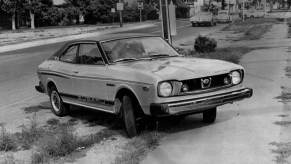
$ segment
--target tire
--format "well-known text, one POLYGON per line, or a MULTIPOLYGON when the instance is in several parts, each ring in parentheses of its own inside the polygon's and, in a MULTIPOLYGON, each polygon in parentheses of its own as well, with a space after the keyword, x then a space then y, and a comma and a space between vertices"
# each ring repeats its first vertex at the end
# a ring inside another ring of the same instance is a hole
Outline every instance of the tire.
POLYGON ((196 27, 196 23, 192 23, 192 27, 196 27))
POLYGON ((122 99, 122 103, 121 107, 122 112, 122 116, 125 128, 126 131, 128 136, 129 137, 131 138, 136 136, 137 134, 136 118, 135 115, 133 101, 131 97, 127 95, 124 95, 122 99))
POLYGON ((69 111, 69 105, 64 103, 61 98, 59 93, 56 88, 56 86, 55 88, 54 86, 50 88, 50 90, 49 94, 51 106, 52 106, 51 111, 56 115, 60 117, 62 117, 68 115, 69 111))
POLYGON ((250 19, 254 19, 255 18, 252 14, 252 16, 250 16, 250 19))
POLYGON ((203 112, 203 122, 206 123, 214 123, 216 119, 217 108, 215 107, 216 108, 209 109, 203 112))

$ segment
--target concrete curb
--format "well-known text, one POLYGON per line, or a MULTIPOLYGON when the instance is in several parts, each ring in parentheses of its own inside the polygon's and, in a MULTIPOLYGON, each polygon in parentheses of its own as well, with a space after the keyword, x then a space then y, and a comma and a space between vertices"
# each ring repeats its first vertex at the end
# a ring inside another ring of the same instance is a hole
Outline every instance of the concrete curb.
POLYGON ((0 47, 0 53, 2 53, 16 50, 28 48, 45 45, 68 41, 72 40, 85 38, 99 36, 97 35, 112 33, 123 32, 131 30, 135 30, 145 28, 152 27, 156 26, 156 23, 146 23, 148 24, 133 25, 135 26, 130 25, 120 28, 114 28, 102 31, 100 31, 89 33, 80 34, 68 36, 60 37, 45 39, 37 40, 29 42, 19 43, 1 46, 0 47))

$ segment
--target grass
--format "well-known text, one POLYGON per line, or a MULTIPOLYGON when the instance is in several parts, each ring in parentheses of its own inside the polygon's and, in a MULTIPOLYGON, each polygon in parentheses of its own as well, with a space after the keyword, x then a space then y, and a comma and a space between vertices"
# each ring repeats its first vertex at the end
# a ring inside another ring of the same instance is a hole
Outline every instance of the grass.
POLYGON ((282 126, 287 126, 291 125, 291 121, 277 121, 275 122, 274 123, 274 124, 282 126))
POLYGON ((83 149, 88 148, 95 144, 99 143, 104 140, 106 140, 119 133, 118 131, 107 129, 105 129, 95 134, 90 135, 85 137, 79 137, 75 134, 73 129, 74 121, 68 121, 68 123, 62 123, 57 119, 50 119, 46 122, 48 126, 39 127, 36 119, 36 115, 34 115, 31 120, 29 125, 25 126, 23 124, 21 132, 16 133, 14 134, 8 133, 3 125, 1 126, 0 143, 0 151, 7 151, 26 150, 31 149, 34 145, 36 151, 31 155, 32 164, 36 164, 50 162, 50 159, 58 159, 59 157, 63 157, 72 153, 73 152, 83 149))
POLYGON ((267 32, 271 29, 273 24, 280 22, 280 20, 271 18, 261 18, 257 19, 248 19, 243 22, 242 20, 235 21, 224 28, 223 27, 223 31, 233 31, 236 33, 243 33, 244 35, 239 39, 237 40, 252 40, 259 39, 267 32))
POLYGON ((126 144, 123 148, 124 151, 123 152, 120 156, 116 158, 114 163, 117 164, 121 164, 119 163, 126 164, 137 164, 144 158, 147 153, 155 148, 159 145, 159 141, 161 137, 162 139, 163 134, 155 131, 153 132, 145 132, 139 136, 138 136, 134 138, 126 144))
POLYGON ((285 163, 289 163, 286 160, 287 158, 291 156, 291 142, 285 143, 279 142, 281 143, 275 142, 273 142, 269 144, 277 147, 277 149, 271 151, 276 154, 277 154, 275 162, 281 164, 285 163))
POLYGON ((286 71, 285 75, 290 78, 291 78, 291 67, 289 66, 285 68, 285 73, 286 71))
POLYGON ((206 53, 200 53, 196 52, 193 50, 180 50, 180 53, 185 55, 186 56, 190 56, 202 58, 215 59, 223 60, 228 61, 234 63, 239 63, 240 60, 242 56, 251 51, 255 49, 247 47, 229 47, 227 48, 219 48, 215 50, 217 51, 206 53))
POLYGON ((47 162, 51 159, 55 159, 57 158, 66 156, 78 150, 88 148, 95 144, 99 143, 104 140, 108 139, 114 135, 118 134, 117 133, 116 131, 105 129, 95 134, 92 134, 86 137, 79 138, 75 133, 74 135, 74 130, 70 124, 56 124, 55 128, 44 136, 38 140, 37 144, 38 146, 38 151, 33 153, 31 157, 32 161, 33 164, 37 164, 47 162))
POLYGON ((36 118, 36 115, 34 115, 30 121, 30 124, 27 126, 22 125, 22 131, 20 133, 16 133, 17 141, 18 145, 20 145, 24 150, 30 149, 34 142, 36 142, 39 138, 43 136, 45 132, 44 129, 38 126, 36 118))
POLYGON ((276 97, 276 98, 281 100, 283 102, 287 102, 291 101, 291 93, 284 91, 282 91, 281 95, 276 97))
POLYGON ((3 126, 1 126, 0 142, 0 151, 7 151, 16 150, 17 146, 14 137, 13 139, 13 135, 7 132, 5 127, 3 126))
POLYGON ((272 28, 272 24, 263 24, 261 25, 254 25, 249 28, 244 32, 244 36, 241 38, 239 39, 244 40, 254 40, 259 39, 267 32, 272 28))

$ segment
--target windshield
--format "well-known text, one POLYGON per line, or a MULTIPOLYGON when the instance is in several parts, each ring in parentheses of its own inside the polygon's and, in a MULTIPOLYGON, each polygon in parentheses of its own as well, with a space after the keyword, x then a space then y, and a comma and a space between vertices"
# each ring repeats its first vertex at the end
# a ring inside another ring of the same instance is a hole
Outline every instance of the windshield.
POLYGON ((108 58, 109 62, 113 63, 115 62, 126 61, 130 61, 146 59, 150 59, 164 57, 169 57, 178 56, 179 54, 165 41, 162 38, 158 37, 140 37, 138 38, 132 38, 109 41, 108 41, 101 43, 104 50, 108 58))

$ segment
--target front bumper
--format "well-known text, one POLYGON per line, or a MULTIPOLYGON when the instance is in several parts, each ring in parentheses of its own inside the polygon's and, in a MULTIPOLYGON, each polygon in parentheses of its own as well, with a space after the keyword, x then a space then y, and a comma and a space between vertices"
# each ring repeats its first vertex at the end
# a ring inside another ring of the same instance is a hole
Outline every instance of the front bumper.
POLYGON ((151 111, 151 115, 155 116, 159 116, 176 115, 187 114, 200 113, 208 109, 236 101, 242 100, 242 99, 251 97, 253 94, 253 90, 249 88, 245 88, 243 89, 234 91, 215 95, 210 96, 191 99, 190 99, 179 101, 164 103, 155 103, 151 104, 150 111, 151 111))

